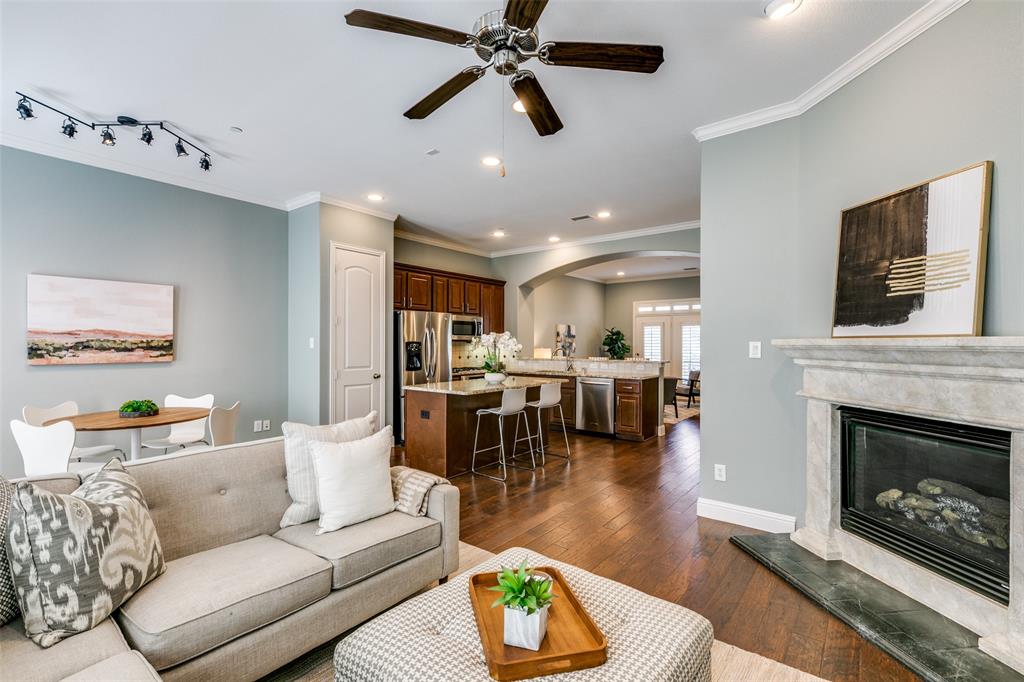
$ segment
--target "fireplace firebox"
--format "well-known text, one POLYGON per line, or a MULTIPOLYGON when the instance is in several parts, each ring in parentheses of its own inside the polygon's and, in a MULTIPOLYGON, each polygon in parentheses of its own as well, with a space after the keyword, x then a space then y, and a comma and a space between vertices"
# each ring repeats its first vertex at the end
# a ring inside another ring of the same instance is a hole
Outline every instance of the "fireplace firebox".
POLYGON ((843 406, 839 408, 841 425, 841 528, 866 539, 1005 605, 1009 600, 1010 432, 843 406))

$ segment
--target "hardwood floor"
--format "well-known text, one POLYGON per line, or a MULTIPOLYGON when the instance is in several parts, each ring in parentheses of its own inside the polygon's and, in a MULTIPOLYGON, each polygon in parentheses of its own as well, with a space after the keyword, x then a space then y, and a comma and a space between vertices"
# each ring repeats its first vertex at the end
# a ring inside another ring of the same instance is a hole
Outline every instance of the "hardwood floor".
POLYGON ((695 610, 712 621, 716 638, 830 680, 915 680, 919 678, 728 542, 730 535, 756 531, 695 516, 699 484, 699 417, 668 426, 668 435, 639 444, 587 436, 569 436, 574 455, 571 463, 549 458, 546 468, 535 472, 514 470, 507 485, 471 475, 452 480, 461 489, 461 539, 495 553, 513 546, 524 546, 695 610))

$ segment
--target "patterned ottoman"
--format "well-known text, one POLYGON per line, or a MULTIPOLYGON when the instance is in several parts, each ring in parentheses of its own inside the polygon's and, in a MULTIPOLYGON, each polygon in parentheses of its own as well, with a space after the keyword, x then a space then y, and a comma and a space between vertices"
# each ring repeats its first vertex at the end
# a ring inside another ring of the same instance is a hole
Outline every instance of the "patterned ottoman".
POLYGON ((597 681, 664 681, 709 682, 713 636, 711 622, 688 609, 645 594, 627 586, 521 548, 514 547, 441 585, 392 609, 357 629, 338 644, 334 656, 336 682, 485 682, 490 680, 469 596, 468 579, 473 574, 519 564, 525 558, 531 566, 557 566, 608 640, 608 662, 594 668, 542 677, 546 681, 584 682, 597 681))

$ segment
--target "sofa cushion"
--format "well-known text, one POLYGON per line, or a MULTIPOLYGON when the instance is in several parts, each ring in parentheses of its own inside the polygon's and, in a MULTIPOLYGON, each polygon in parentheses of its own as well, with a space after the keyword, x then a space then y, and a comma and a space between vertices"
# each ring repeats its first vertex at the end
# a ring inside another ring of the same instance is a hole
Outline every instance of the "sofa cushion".
POLYGON ((129 648, 116 624, 108 618, 92 629, 61 641, 46 649, 42 648, 25 636, 24 626, 20 618, 0 627, 0 680, 16 680, 28 682, 52 682, 87 668, 107 658, 129 651, 129 648))
POLYGON ((331 564, 318 556, 282 541, 264 535, 204 551, 168 562, 165 574, 141 590, 123 606, 117 617, 129 642, 159 671, 176 665, 294 612, 326 596, 331 588, 331 564))
POLYGON ((128 651, 103 660, 65 678, 63 682, 140 682, 145 681, 160 682, 161 678, 141 654, 136 651, 128 651))
POLYGON ((312 522, 279 530, 274 537, 328 560, 333 566, 332 589, 340 589, 360 581, 440 545, 441 537, 441 523, 427 517, 415 517, 399 512, 392 512, 333 532, 317 535, 318 523, 312 522))
POLYGON ((318 534, 327 533, 395 511, 395 501, 392 491, 390 473, 390 459, 394 441, 390 424, 376 434, 356 441, 337 443, 314 441, 309 444, 316 474, 320 513, 318 534))

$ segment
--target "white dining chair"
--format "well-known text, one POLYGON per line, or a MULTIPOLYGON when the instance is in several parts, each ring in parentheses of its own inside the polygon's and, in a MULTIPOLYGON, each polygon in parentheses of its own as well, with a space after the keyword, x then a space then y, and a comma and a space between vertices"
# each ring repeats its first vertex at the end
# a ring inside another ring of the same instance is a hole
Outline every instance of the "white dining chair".
MULTIPOLYGON (((48 421, 61 418, 79 415, 79 407, 75 401, 67 401, 58 405, 47 408, 28 405, 23 406, 22 414, 24 422, 30 425, 39 427, 48 421)), ((114 453, 118 453, 120 459, 125 460, 125 452, 113 444, 107 443, 93 446, 81 447, 74 446, 70 458, 79 462, 84 459, 101 458, 108 460, 114 453)))
POLYGON ((211 441, 209 445, 194 446, 176 452, 173 454, 200 452, 216 447, 235 443, 237 421, 240 409, 240 401, 236 402, 231 408, 224 408, 215 405, 210 411, 209 426, 211 441))
POLYGON ((68 421, 62 421, 49 426, 35 426, 19 420, 11 420, 10 427, 22 456, 26 477, 35 477, 68 471, 69 461, 74 447, 75 435, 74 426, 68 421))
MULTIPOLYGON (((142 441, 142 448, 161 449, 166 453, 172 446, 181 448, 198 443, 210 444, 206 439, 207 417, 195 420, 171 425, 169 435, 163 438, 142 441)), ((169 393, 164 399, 164 407, 197 407, 212 408, 214 401, 214 394, 207 394, 193 398, 188 398, 169 393)))

